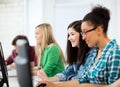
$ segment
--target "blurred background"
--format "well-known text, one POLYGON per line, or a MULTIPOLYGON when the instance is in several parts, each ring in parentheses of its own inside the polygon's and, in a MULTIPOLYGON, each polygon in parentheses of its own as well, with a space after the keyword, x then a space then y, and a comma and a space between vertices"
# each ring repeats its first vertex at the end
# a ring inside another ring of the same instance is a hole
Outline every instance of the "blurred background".
POLYGON ((108 34, 111 39, 116 38, 118 43, 120 46, 120 38, 119 40, 120 34, 120 25, 120 9, 119 11, 120 5, 120 0, 0 0, 0 40, 2 43, 5 56, 6 57, 10 54, 13 47, 11 44, 11 42, 15 36, 19 34, 23 34, 27 36, 29 40, 31 45, 35 45, 35 37, 34 32, 35 28, 38 24, 46 22, 51 24, 53 28, 53 30, 55 37, 62 49, 65 54, 66 44, 67 27, 72 21, 76 20, 79 20, 83 18, 83 16, 89 12, 93 6, 99 4, 104 6, 110 9, 111 13, 111 19, 109 25, 109 29, 108 34))

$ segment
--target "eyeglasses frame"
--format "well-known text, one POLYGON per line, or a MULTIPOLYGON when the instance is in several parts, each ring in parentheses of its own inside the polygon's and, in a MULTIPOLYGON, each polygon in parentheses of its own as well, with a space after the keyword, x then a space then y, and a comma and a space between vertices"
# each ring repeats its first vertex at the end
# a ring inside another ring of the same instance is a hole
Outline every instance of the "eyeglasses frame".
POLYGON ((82 36, 87 34, 87 33, 92 31, 95 30, 96 30, 97 26, 93 28, 84 32, 80 32, 80 33, 82 36))

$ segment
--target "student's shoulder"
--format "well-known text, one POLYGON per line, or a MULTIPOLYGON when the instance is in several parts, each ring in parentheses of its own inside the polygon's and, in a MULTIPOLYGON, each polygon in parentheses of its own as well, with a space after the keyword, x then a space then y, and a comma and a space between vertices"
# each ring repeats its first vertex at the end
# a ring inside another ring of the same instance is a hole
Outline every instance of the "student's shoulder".
POLYGON ((53 43, 51 43, 48 47, 48 49, 52 49, 50 50, 55 49, 59 49, 57 45, 53 43))
POLYGON ((17 52, 15 48, 14 50, 13 48, 12 53, 16 53, 17 52))
POLYGON ((98 48, 99 47, 95 46, 91 48, 88 53, 91 53, 96 52, 96 51, 98 48))
POLYGON ((52 43, 47 47, 52 48, 58 47, 56 44, 52 43))

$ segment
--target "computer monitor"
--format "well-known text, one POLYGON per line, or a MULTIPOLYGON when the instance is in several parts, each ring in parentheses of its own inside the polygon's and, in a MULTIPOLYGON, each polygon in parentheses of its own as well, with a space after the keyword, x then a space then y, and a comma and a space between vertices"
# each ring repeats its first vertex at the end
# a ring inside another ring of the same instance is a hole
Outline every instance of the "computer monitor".
POLYGON ((5 83, 7 87, 9 87, 8 76, 7 68, 5 62, 3 51, 1 41, 0 44, 0 68, 2 75, 0 83, 0 87, 2 87, 5 83))
POLYGON ((15 60, 17 71, 18 80, 20 87, 33 87, 32 78, 30 64, 29 58, 30 59, 28 55, 28 51, 27 44, 25 40, 18 40, 16 46, 17 44, 18 51, 18 55, 15 59, 15 60))

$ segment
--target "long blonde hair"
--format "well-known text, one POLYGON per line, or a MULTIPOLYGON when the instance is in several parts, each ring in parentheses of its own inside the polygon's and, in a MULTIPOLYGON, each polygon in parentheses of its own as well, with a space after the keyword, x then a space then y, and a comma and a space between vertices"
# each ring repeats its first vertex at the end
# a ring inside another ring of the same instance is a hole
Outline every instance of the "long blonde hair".
POLYGON ((50 24, 46 23, 43 23, 38 25, 34 28, 37 29, 41 29, 41 30, 43 34, 43 38, 41 43, 37 44, 36 45, 35 50, 36 54, 39 59, 38 61, 40 65, 41 57, 41 56, 45 48, 47 47, 52 43, 53 43, 58 46, 58 47, 60 51, 61 57, 63 59, 61 59, 64 63, 65 61, 65 59, 62 51, 60 47, 56 41, 54 37, 52 32, 52 28, 50 24))

